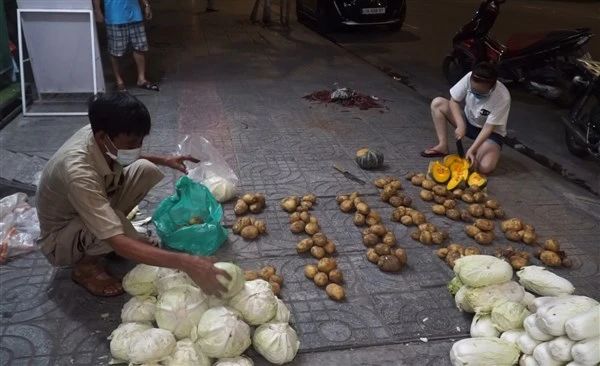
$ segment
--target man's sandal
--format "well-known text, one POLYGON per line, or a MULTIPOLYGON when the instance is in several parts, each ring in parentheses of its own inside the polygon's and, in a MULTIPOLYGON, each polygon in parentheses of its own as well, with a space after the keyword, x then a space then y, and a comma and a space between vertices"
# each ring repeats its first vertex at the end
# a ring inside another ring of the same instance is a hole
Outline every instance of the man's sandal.
POLYGON ((81 286, 95 296, 102 297, 114 297, 122 294, 125 292, 121 286, 119 291, 111 292, 113 291, 107 291, 108 287, 116 285, 120 285, 120 281, 113 277, 103 279, 99 279, 98 276, 102 274, 106 274, 106 272, 101 270, 96 270, 84 275, 83 274, 77 275, 75 274, 75 270, 72 271, 71 278, 75 283, 81 286))
POLYGON ((422 157, 429 158, 443 157, 449 154, 446 151, 446 153, 438 151, 432 148, 430 148, 421 152, 420 154, 422 157))

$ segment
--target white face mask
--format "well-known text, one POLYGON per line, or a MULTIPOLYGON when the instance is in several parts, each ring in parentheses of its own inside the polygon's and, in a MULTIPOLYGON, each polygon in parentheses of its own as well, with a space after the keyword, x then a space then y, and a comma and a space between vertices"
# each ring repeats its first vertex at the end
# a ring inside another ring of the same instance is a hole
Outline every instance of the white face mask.
POLYGON ((141 156, 141 148, 131 149, 118 149, 114 144, 109 137, 110 144, 118 151, 116 156, 112 153, 105 144, 106 153, 109 157, 123 166, 127 166, 138 160, 141 156))

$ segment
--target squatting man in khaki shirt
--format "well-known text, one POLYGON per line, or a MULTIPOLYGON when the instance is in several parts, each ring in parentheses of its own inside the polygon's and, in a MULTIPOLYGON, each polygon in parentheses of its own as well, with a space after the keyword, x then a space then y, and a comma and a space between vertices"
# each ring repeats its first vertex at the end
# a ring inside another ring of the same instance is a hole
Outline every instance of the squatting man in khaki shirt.
POLYGON ((199 162, 190 156, 174 156, 168 157, 140 156, 143 139, 149 134, 151 127, 151 118, 144 104, 132 95, 125 93, 118 93, 110 95, 98 95, 93 98, 89 106, 89 125, 81 129, 56 152, 44 169, 38 187, 36 199, 41 232, 41 251, 53 266, 73 266, 72 280, 97 296, 114 296, 124 293, 120 281, 107 273, 103 257, 112 252, 139 263, 182 270, 192 278, 205 293, 218 295, 226 289, 216 279, 217 274, 230 278, 226 273, 213 266, 213 259, 169 251, 153 246, 150 240, 138 234, 126 216, 164 176, 156 165, 163 165, 186 173, 185 161, 199 162))

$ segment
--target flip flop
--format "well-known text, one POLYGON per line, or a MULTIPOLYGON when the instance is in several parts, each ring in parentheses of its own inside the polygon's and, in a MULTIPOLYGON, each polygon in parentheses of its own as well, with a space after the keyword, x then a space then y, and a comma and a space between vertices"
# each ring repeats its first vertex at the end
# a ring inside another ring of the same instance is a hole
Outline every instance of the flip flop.
POLYGON ((159 86, 156 84, 149 81, 146 81, 141 84, 138 84, 137 86, 142 89, 154 91, 159 91, 159 86))
POLYGON ((71 278, 73 282, 79 285, 95 296, 102 297, 113 297, 118 296, 124 293, 123 287, 120 291, 112 293, 104 291, 109 287, 113 285, 120 284, 120 281, 113 277, 105 279, 97 279, 98 275, 102 274, 104 271, 95 271, 85 276, 77 276, 74 269, 71 274, 71 278))
POLYGON ((419 154, 423 157, 428 158, 443 157, 447 155, 448 155, 448 152, 444 153, 431 148, 424 150, 419 154))
POLYGON ((123 84, 117 84, 116 86, 117 92, 127 93, 126 92, 128 91, 126 86, 123 84))

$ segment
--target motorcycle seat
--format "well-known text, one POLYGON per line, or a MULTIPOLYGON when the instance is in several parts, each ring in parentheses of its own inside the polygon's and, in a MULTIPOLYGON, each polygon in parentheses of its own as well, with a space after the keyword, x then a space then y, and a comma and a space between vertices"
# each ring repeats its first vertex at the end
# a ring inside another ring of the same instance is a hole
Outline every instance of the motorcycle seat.
POLYGON ((512 55, 529 52, 537 49, 541 49, 551 45, 555 45, 567 39, 579 35, 586 30, 559 30, 557 31, 544 31, 528 33, 518 33, 511 36, 507 42, 506 45, 508 49, 507 53, 512 55))

